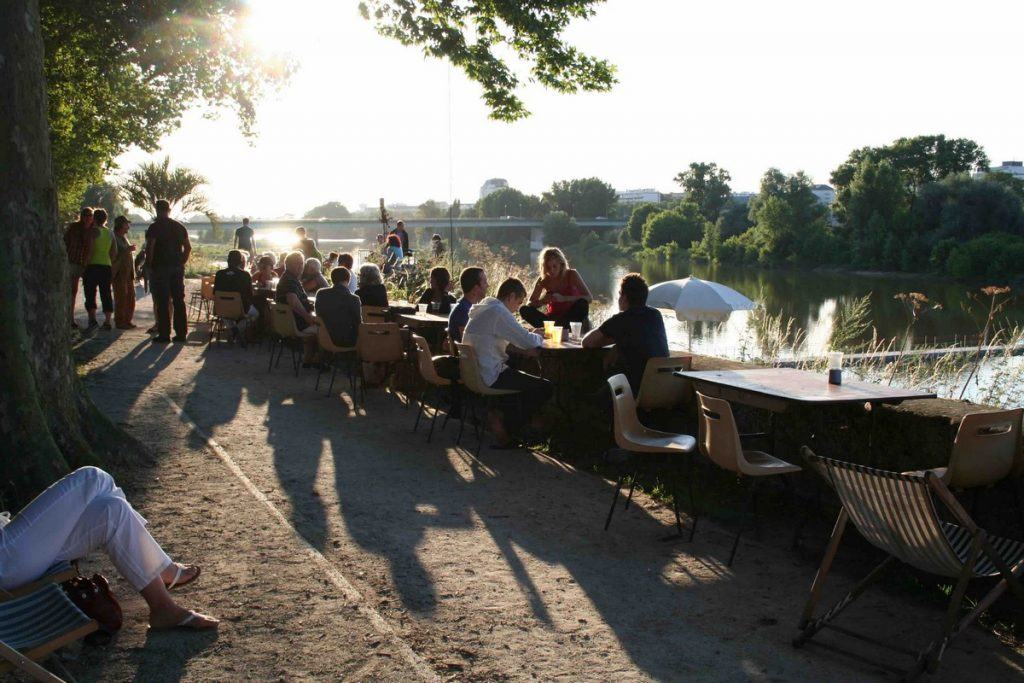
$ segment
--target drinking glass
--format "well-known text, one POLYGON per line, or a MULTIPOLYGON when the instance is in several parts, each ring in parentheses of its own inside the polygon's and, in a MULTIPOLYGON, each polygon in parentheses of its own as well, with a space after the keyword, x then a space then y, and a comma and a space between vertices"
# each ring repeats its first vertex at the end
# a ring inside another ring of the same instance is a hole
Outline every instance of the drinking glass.
POLYGON ((580 340, 582 332, 582 322, 570 322, 570 326, 571 332, 570 338, 575 341, 580 340))
POLYGON ((418 303, 417 306, 417 310, 418 314, 426 314, 427 304, 418 303))
POLYGON ((555 321, 545 320, 543 323, 544 335, 545 339, 553 339, 553 332, 555 328, 555 321))

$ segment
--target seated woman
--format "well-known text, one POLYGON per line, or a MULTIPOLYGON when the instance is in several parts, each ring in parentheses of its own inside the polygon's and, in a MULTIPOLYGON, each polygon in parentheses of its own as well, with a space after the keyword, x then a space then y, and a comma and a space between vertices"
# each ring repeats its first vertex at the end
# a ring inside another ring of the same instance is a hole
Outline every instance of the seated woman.
POLYGON ((315 258, 307 258, 304 263, 304 266, 301 278, 303 289, 307 292, 312 293, 329 286, 329 284, 322 273, 322 268, 320 260, 315 258))
POLYGON ((528 303, 520 309, 520 316, 533 327, 542 327, 545 320, 551 320, 561 327, 568 327, 570 322, 586 323, 589 313, 589 305, 593 298, 589 289, 578 272, 570 268, 563 252, 559 248, 549 247, 542 251, 539 262, 540 277, 536 281, 528 303), (544 311, 538 310, 543 305, 544 311))
POLYGON ((458 302, 451 293, 452 287, 451 275, 447 268, 441 267, 436 267, 430 270, 429 278, 430 286, 423 293, 418 300, 418 304, 427 304, 430 312, 447 317, 450 313, 452 306, 458 302))
POLYGON ((134 510, 109 474, 95 467, 83 467, 57 481, 22 509, 0 532, 0 589, 9 590, 38 579, 55 563, 80 559, 98 548, 103 549, 121 575, 139 591, 149 606, 149 625, 156 629, 181 627, 200 630, 217 629, 218 620, 178 605, 168 592, 172 588, 186 585, 200 577, 200 567, 174 563, 149 533, 146 520, 134 510))
POLYGON ((285 264, 286 257, 288 256, 288 252, 283 252, 279 255, 277 263, 273 270, 275 274, 280 278, 284 273, 286 269, 285 264))
POLYGON ((375 306, 384 307, 388 306, 388 297, 386 288, 382 283, 382 278, 380 270, 375 264, 365 264, 359 269, 358 287, 354 294, 360 299, 362 306, 375 306))
POLYGON ((500 285, 496 297, 487 297, 470 308, 469 320, 463 335, 463 342, 473 347, 476 353, 482 381, 491 388, 514 390, 520 394, 509 398, 512 405, 502 415, 494 414, 488 416, 490 428, 497 438, 499 448, 517 447, 521 429, 535 412, 552 396, 553 388, 548 380, 513 369, 508 366, 508 349, 510 345, 522 350, 524 355, 536 356, 543 343, 541 336, 524 328, 512 314, 526 299, 526 291, 522 281, 510 277, 500 285))
POLYGON ((273 255, 262 255, 256 262, 256 268, 252 276, 253 284, 260 288, 267 289, 271 287, 272 281, 278 276, 274 269, 275 262, 273 255))

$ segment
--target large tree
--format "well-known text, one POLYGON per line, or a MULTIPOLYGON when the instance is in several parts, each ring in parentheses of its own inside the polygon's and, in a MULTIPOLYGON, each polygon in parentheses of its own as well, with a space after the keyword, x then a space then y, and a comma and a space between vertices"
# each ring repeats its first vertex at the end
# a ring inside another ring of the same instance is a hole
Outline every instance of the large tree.
POLYGON ((701 212, 706 220, 712 222, 716 221, 731 195, 731 189, 729 185, 731 178, 730 174, 724 169, 719 168, 715 163, 695 162, 690 164, 688 169, 677 174, 674 179, 685 191, 687 200, 694 202, 700 207, 701 212))
POLYGON ((540 199, 534 195, 528 195, 514 188, 505 187, 492 192, 478 201, 476 207, 478 217, 485 218, 496 218, 506 216, 531 219, 540 217, 544 214, 543 206, 540 199))
POLYGON ((554 182, 549 191, 543 194, 544 201, 552 211, 563 211, 573 218, 589 219, 609 216, 617 200, 617 194, 612 186, 595 177, 554 182))
MULTIPOLYGON (((58 188, 67 197, 81 191, 127 145, 151 146, 179 122, 184 108, 198 102, 235 105, 245 126, 254 119, 254 95, 280 71, 255 62, 236 28, 243 0, 150 0, 144 3, 115 0, 45 0, 42 21, 39 0, 0 1, 0 238, 9 259, 0 272, 0 321, 5 333, 0 341, 0 484, 6 505, 16 506, 72 466, 95 461, 118 435, 98 413, 78 381, 70 353, 68 272, 58 222, 58 188)), ((560 37, 572 18, 589 16, 597 0, 486 3, 374 0, 367 9, 383 33, 451 60, 482 85, 495 117, 513 119, 526 114, 515 93, 518 82, 494 51, 504 46, 531 62, 534 79, 557 90, 604 89, 613 82, 611 66, 578 53, 560 37)))
POLYGON ((331 201, 314 207, 305 213, 304 218, 309 219, 343 219, 351 217, 350 211, 342 203, 335 201, 331 201))

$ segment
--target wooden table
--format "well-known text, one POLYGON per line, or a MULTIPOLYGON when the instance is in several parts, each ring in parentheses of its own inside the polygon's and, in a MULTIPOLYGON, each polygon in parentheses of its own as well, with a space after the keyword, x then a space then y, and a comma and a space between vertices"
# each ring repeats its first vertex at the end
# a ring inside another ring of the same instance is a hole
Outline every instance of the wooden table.
MULTIPOLYGON (((775 425, 774 414, 786 412, 793 405, 815 407, 816 433, 825 433, 823 414, 828 407, 870 404, 872 407, 883 404, 898 404, 905 400, 935 398, 935 394, 931 392, 904 389, 844 378, 842 386, 829 384, 827 374, 813 372, 791 368, 756 368, 752 369, 704 371, 679 371, 674 375, 692 381, 697 389, 703 394, 770 411, 772 416, 769 435, 775 452, 775 425)), ((867 455, 874 466, 873 438, 876 410, 871 409, 866 437, 867 455)))
POLYGON ((422 328, 435 329, 447 329, 448 321, 447 317, 430 313, 417 313, 401 313, 396 316, 398 322, 403 323, 411 328, 418 329, 422 328))

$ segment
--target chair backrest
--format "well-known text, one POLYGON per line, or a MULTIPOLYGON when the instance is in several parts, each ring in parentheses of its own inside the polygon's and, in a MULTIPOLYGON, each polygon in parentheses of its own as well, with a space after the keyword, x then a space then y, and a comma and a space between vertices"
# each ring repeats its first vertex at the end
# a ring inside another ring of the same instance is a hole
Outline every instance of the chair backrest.
POLYGON ((614 433, 616 442, 619 447, 628 450, 631 446, 630 435, 639 433, 643 431, 643 427, 636 414, 636 403, 626 375, 618 374, 607 379, 612 394, 613 406, 614 433))
POLYGON ((477 394, 484 395, 505 395, 517 393, 516 391, 490 388, 484 381, 480 373, 478 357, 473 347, 464 343, 456 343, 458 354, 460 373, 460 379, 466 388, 477 394))
POLYGON ((388 308, 379 306, 369 306, 363 305, 361 308, 361 316, 363 322, 372 323, 383 323, 387 321, 388 308))
POLYGON ((836 492, 850 519, 865 539, 880 549, 921 570, 947 577, 958 576, 964 562, 952 548, 937 516, 929 486, 924 476, 891 472, 819 457, 804 446, 803 455, 836 492))
POLYGON ((948 468, 944 481, 950 488, 970 488, 994 484, 1019 470, 1021 462, 1021 424, 1024 408, 1001 411, 967 414, 962 419, 954 443, 948 468))
POLYGON ((220 317, 238 321, 246 316, 243 310, 241 295, 239 292, 215 292, 214 297, 214 315, 220 317))
POLYGON ((424 380, 431 384, 442 386, 450 385, 450 381, 439 376, 433 363, 433 359, 429 345, 425 338, 419 335, 413 334, 411 338, 416 348, 416 358, 418 367, 424 380))
POLYGON ((290 305, 273 302, 268 302, 271 319, 271 326, 274 333, 283 338, 297 338, 298 332, 295 321, 294 312, 290 305))
POLYGON ((742 444, 731 407, 728 401, 703 395, 696 391, 698 402, 698 412, 699 428, 698 441, 700 452, 724 470, 742 473, 744 463, 742 444))
POLYGON ((395 323, 370 323, 362 323, 359 328, 356 347, 360 359, 364 362, 379 362, 384 363, 400 361, 403 357, 403 344, 399 325, 395 323))
POLYGON ((203 299, 211 301, 214 299, 214 286, 215 276, 201 276, 201 285, 200 292, 203 299))
POLYGON ((689 370, 692 366, 692 356, 678 356, 680 357, 651 358, 647 361, 638 392, 637 401, 640 409, 649 410, 660 408, 673 408, 684 401, 690 389, 686 382, 674 376, 673 372, 689 370))
POLYGON ((326 326, 321 323, 318 327, 317 338, 320 348, 327 352, 336 353, 351 351, 356 347, 339 347, 334 343, 326 326))

